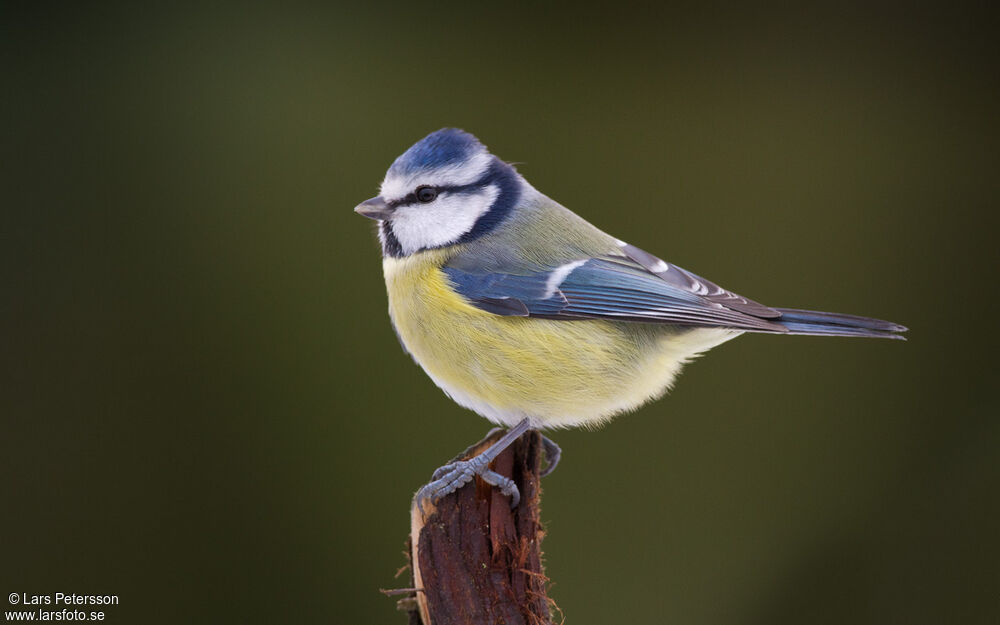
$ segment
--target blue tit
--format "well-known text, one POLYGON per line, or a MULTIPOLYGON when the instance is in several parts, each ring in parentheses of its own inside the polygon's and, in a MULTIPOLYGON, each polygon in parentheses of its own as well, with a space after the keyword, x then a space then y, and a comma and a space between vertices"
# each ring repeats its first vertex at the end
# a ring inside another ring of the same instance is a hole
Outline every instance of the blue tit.
MULTIPOLYGON (((526 430, 597 425, 659 397, 669 389, 683 365, 697 355, 746 332, 901 339, 906 328, 895 323, 852 315, 769 307, 739 295, 609 235, 532 187, 512 166, 493 155, 471 134, 449 127, 428 135, 400 155, 387 171, 378 196, 359 204, 354 211, 377 221, 391 321, 404 348, 450 398, 495 423, 510 427, 505 436, 476 458, 442 466, 417 494, 417 503, 433 502, 479 476, 518 502, 516 485, 488 468, 491 461, 526 430)), ((551 470, 558 448, 549 443, 551 470)))

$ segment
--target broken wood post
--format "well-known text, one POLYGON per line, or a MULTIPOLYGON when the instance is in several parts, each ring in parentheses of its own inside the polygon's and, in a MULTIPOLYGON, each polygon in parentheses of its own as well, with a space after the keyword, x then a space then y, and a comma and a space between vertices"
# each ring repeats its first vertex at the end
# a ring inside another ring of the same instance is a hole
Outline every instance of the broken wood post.
MULTIPOLYGON (((553 623, 551 613, 554 606, 546 595, 547 580, 543 572, 540 545, 544 533, 540 520, 540 468, 543 451, 541 434, 530 430, 498 456, 490 468, 513 479, 521 492, 521 501, 515 509, 510 508, 510 499, 478 478, 433 504, 424 502, 424 513, 411 503, 410 559, 414 596, 400 603, 410 612, 410 623, 426 625, 539 625, 553 623)), ((485 449, 504 433, 498 428, 455 459, 468 459, 485 449)))

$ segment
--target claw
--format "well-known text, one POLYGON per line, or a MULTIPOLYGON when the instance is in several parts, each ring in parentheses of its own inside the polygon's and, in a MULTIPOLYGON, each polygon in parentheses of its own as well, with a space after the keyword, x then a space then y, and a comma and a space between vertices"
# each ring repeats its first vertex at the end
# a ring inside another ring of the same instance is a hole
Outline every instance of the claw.
POLYGON ((491 470, 486 470, 479 476, 486 482, 499 489, 501 493, 511 499, 510 505, 512 509, 519 504, 520 498, 519 490, 515 482, 511 479, 491 470))
POLYGON ((546 461, 546 468, 540 472, 539 477, 544 477, 552 473, 559 463, 562 451, 560 447, 553 441, 544 435, 542 435, 542 440, 546 461))
POLYGON ((453 462, 442 466, 437 469, 432 473, 431 480, 432 482, 440 479, 451 470, 458 464, 453 462))

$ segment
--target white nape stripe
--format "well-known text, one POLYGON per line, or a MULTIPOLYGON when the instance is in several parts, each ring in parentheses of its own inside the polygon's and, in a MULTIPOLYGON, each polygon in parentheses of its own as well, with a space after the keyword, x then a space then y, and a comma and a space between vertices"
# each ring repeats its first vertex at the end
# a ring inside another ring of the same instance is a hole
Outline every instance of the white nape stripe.
POLYGON ((544 299, 550 298, 554 296, 557 289, 573 271, 587 262, 586 259, 571 262, 560 266, 553 270, 546 281, 544 299))
POLYGON ((650 267, 650 270, 655 273, 662 273, 668 271, 669 267, 667 263, 662 260, 658 260, 655 264, 650 267))
POLYGON ((489 185, 477 193, 463 193, 459 194, 443 193, 431 203, 401 206, 396 210, 391 219, 392 228, 405 256, 423 249, 430 249, 454 243, 473 228, 480 217, 488 211, 499 194, 499 186, 489 185))
POLYGON ((395 176, 388 174, 382 184, 380 190, 380 196, 387 201, 393 201, 401 199, 422 185, 435 186, 460 186, 470 184, 479 180, 491 165, 493 157, 484 150, 473 155, 460 163, 427 171, 421 171, 409 176, 395 176))

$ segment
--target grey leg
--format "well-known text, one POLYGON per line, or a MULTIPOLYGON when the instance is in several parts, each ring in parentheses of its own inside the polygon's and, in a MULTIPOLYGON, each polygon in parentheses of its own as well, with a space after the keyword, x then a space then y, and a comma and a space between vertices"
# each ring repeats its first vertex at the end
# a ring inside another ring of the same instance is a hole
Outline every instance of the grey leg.
POLYGON ((511 497, 511 507, 516 507, 520 499, 519 491, 513 481, 489 469, 489 464, 502 452, 530 428, 528 419, 524 419, 512 428, 497 441, 484 451, 471 459, 458 461, 442 466, 432 474, 432 481, 416 492, 415 499, 419 508, 423 513, 423 501, 428 500, 435 504, 439 499, 465 485, 478 475, 486 482, 500 489, 503 494, 511 497))
POLYGON ((546 468, 540 472, 540 477, 544 477, 550 474, 554 471, 560 460, 562 451, 560 447, 553 441, 546 436, 542 434, 542 440, 546 461, 546 468))

